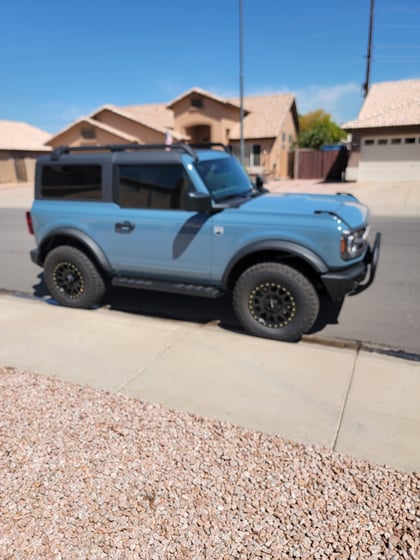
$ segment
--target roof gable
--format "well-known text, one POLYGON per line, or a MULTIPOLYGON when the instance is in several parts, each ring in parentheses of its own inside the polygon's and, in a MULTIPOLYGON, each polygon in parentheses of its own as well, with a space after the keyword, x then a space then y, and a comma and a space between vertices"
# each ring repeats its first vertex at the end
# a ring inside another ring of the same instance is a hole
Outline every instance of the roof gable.
POLYGON ((125 133, 119 129, 116 128, 89 117, 82 117, 49 139, 49 143, 56 144, 57 139, 73 128, 78 126, 82 124, 87 124, 92 127, 102 130, 111 134, 121 139, 130 143, 134 143, 139 142, 137 138, 131 135, 125 133))
POLYGON ((367 128, 420 125, 420 80, 402 80, 404 81, 385 82, 372 85, 362 107, 358 118, 345 124, 341 127, 347 130, 367 128))
POLYGON ((199 95, 207 98, 217 103, 230 106, 235 108, 239 110, 239 105, 235 102, 231 100, 217 96, 207 91, 197 87, 193 87, 176 98, 167 105, 167 109, 173 109, 175 105, 179 103, 183 100, 194 95, 199 95))

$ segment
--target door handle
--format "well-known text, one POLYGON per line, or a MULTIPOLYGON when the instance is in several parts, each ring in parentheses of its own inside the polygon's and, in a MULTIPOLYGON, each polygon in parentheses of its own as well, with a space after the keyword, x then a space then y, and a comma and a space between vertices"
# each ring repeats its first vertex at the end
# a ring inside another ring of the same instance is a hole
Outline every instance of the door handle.
POLYGON ((132 232, 135 228, 135 226, 133 223, 126 221, 122 222, 119 222, 115 224, 115 231, 118 233, 128 233, 132 232))

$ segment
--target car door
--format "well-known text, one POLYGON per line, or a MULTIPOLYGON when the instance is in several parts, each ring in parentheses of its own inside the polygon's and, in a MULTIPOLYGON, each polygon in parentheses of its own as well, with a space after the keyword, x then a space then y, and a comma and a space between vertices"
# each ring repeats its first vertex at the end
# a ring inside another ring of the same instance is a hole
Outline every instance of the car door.
POLYGON ((142 276, 172 280, 178 279, 205 282, 209 280, 211 267, 211 216, 188 211, 185 207, 185 194, 193 186, 181 164, 165 164, 126 164, 118 165, 116 171, 116 191, 113 218, 113 241, 110 259, 113 267, 119 275, 142 276))

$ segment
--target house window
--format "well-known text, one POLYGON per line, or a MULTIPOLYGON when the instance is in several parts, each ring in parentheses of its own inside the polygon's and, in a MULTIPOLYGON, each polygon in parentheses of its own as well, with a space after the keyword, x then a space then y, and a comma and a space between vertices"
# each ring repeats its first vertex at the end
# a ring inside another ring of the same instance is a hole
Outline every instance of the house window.
POLYGON ((191 106, 195 108, 203 108, 203 101, 202 97, 197 96, 193 96, 191 99, 191 106))
POLYGON ((250 155, 250 166, 260 166, 261 164, 261 145, 252 145, 252 147, 250 155))
POLYGON ((379 139, 378 141, 378 145, 387 145, 388 143, 388 139, 379 139))
POLYGON ((285 142, 286 138, 286 134, 284 131, 282 134, 282 142, 285 142))
POLYGON ((85 127, 81 128, 81 135, 83 139, 90 140, 94 140, 96 137, 96 132, 94 128, 92 127, 85 127))
POLYGON ((397 145, 401 144, 401 138, 394 138, 390 140, 392 145, 397 145))
POLYGON ((372 139, 366 139, 364 142, 365 145, 374 145, 374 140, 372 139))
POLYGON ((405 144, 414 144, 415 142, 415 138, 413 137, 409 137, 411 138, 405 138, 405 144))

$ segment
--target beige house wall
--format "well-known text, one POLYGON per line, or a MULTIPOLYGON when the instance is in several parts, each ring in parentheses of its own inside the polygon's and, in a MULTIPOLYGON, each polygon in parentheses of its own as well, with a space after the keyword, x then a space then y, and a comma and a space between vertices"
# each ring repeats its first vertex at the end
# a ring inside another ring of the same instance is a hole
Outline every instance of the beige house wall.
POLYGON ((91 140, 85 140, 82 135, 82 129, 88 126, 81 123, 65 131, 61 134, 53 138, 48 144, 55 148, 65 145, 68 146, 95 145, 118 143, 127 143, 127 141, 116 135, 110 133, 99 128, 95 128, 95 138, 91 140))
POLYGON ((42 155, 40 154, 36 155, 34 155, 30 157, 25 157, 25 163, 28 181, 33 182, 34 182, 35 176, 35 170, 36 162, 38 155, 42 155))
POLYGON ((0 183, 14 182, 16 181, 16 177, 14 160, 11 155, 10 151, 0 150, 0 183))
POLYGON ((268 159, 268 168, 272 177, 282 178, 285 179, 290 177, 291 173, 289 162, 291 153, 297 140, 297 133, 294 119, 291 112, 288 112, 282 127, 274 141, 272 149, 268 159))
MULTIPOLYGON (((20 180, 16 172, 16 152, 8 150, 0 150, 0 183, 14 183, 20 180)), ((27 151, 19 151, 19 160, 24 170, 26 177, 26 181, 33 182, 35 175, 35 168, 37 157, 47 152, 40 151, 38 152, 27 151)))
POLYGON ((212 99, 203 96, 200 98, 203 106, 199 108, 191 105, 191 96, 187 96, 173 105, 174 119, 175 129, 181 132, 183 135, 188 136, 189 128, 204 125, 210 127, 210 137, 208 141, 213 142, 221 142, 225 144, 229 143, 229 134, 233 127, 239 122, 240 118, 239 109, 229 105, 225 105, 212 99))

